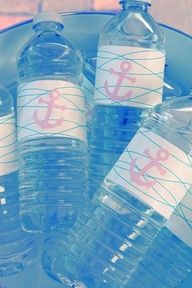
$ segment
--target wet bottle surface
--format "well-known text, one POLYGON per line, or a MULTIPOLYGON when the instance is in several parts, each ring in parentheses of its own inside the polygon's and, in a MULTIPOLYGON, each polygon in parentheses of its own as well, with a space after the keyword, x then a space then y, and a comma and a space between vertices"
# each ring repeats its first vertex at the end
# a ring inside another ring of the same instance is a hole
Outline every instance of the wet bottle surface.
POLYGON ((84 96, 81 89, 83 60, 80 51, 68 40, 62 34, 63 26, 62 17, 54 13, 41 13, 34 19, 33 28, 36 33, 22 49, 18 57, 18 132, 20 167, 21 219, 24 229, 28 231, 47 231, 53 229, 65 230, 71 227, 74 223, 78 215, 84 208, 86 198, 87 160, 87 154, 85 110, 84 96))
POLYGON ((134 1, 126 0, 120 2, 122 5, 122 10, 109 21, 101 33, 97 55, 96 85, 95 92, 95 103, 93 117, 93 124, 91 144, 90 178, 89 185, 89 193, 92 198, 97 189, 128 143, 133 137, 138 129, 138 123, 147 109, 161 102, 162 98, 165 57, 164 44, 165 46, 165 38, 159 26, 147 11, 151 1, 134 1))
POLYGON ((185 124, 188 104, 192 101, 190 97, 165 102, 156 106, 115 164, 94 196, 93 201, 93 207, 89 206, 82 218, 77 221, 73 229, 66 239, 59 235, 50 236, 45 243, 45 247, 42 262, 45 270, 49 276, 63 282, 68 287, 114 287, 129 287, 129 280, 137 268, 138 264, 143 258, 160 230, 191 186, 192 170, 190 159, 192 136, 191 132, 182 128, 185 124), (173 167, 177 167, 176 172, 173 167))
POLYGON ((6 277, 15 274, 24 270, 35 262, 37 258, 37 249, 34 237, 23 231, 20 224, 19 213, 19 200, 18 177, 17 151, 16 138, 15 113, 14 111, 12 97, 2 86, 0 89, 0 164, 0 277, 6 277))

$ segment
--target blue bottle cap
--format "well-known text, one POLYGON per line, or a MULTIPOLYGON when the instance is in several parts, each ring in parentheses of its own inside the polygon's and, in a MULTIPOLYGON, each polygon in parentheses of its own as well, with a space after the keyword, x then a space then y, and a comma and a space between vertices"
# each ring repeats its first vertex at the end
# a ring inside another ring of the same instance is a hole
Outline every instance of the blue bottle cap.
POLYGON ((137 1, 146 3, 151 4, 152 0, 121 0, 120 3, 120 4, 124 2, 133 1, 137 1))
POLYGON ((63 26, 64 26, 63 22, 63 18, 62 17, 59 13, 53 12, 41 12, 37 14, 34 18, 33 23, 33 28, 36 24, 44 22, 51 22, 49 21, 61 24, 63 26))

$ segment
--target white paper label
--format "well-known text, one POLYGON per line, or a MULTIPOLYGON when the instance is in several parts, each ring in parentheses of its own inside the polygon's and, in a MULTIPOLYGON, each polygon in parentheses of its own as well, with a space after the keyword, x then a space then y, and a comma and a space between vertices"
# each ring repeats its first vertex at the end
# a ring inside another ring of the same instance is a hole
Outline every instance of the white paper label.
POLYGON ((96 87, 95 96, 95 102, 99 104, 108 105, 120 105, 140 107, 151 107, 161 102, 162 101, 163 83, 164 74, 165 56, 162 52, 156 50, 136 47, 118 46, 101 46, 99 49, 97 59, 96 87))
POLYGON ((32 138, 48 137, 52 136, 77 138, 85 142, 87 141, 86 134, 85 103, 84 96, 80 88, 72 83, 59 80, 42 80, 25 83, 19 86, 18 89, 18 103, 17 107, 18 111, 18 141, 23 141, 32 138))
POLYGON ((146 203, 166 218, 169 219, 176 207, 187 192, 192 183, 192 159, 182 151, 164 139, 150 131, 144 128, 141 128, 129 144, 107 176, 106 178, 123 187, 142 201, 146 203))
MULTIPOLYGON (((15 117, 14 113, 12 113, 8 115, 3 117, 0 117, 0 176, 2 176, 13 172, 17 170, 18 169, 17 156, 17 147, 16 132, 15 117)), ((3 192, 5 191, 0 191, 3 192)))
POLYGON ((186 244, 192 248, 192 188, 190 188, 187 193, 185 197, 182 200, 172 215, 170 219, 166 224, 166 227, 180 239, 186 243, 186 244))

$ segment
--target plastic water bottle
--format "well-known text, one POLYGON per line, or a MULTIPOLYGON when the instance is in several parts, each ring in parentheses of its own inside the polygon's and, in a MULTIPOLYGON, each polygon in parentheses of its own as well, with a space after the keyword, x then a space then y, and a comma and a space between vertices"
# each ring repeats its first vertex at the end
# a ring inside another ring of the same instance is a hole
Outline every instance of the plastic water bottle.
MULTIPOLYGON (((84 58, 84 72, 85 78, 84 76, 85 82, 84 80, 85 92, 85 96, 87 95, 86 99, 87 107, 87 114, 86 112, 87 118, 88 136, 89 142, 88 140, 89 144, 91 140, 92 120, 93 111, 94 103, 93 86, 90 84, 95 85, 96 65, 96 61, 97 59, 94 52, 91 52, 86 54, 84 58)), ((183 96, 187 94, 182 86, 173 79, 171 79, 169 74, 167 72, 167 66, 169 65, 165 65, 165 71, 163 89, 163 94, 162 99, 163 101, 171 99, 175 97, 179 97, 183 96)), ((137 120, 136 118, 135 120, 135 124, 133 127, 135 131, 135 134, 139 127, 140 125, 147 116, 149 112, 149 109, 145 108, 137 120)), ((113 160, 111 163, 111 168, 109 164, 108 170, 109 169, 110 170, 113 166, 113 160)), ((118 156, 118 151, 116 151, 118 157, 120 155, 122 151, 121 151, 118 156)), ((106 175, 103 175, 102 178, 104 179, 106 175)), ((131 126, 131 121, 130 124, 131 126)))
MULTIPOLYGON (((182 280, 189 275, 192 270, 192 260, 191 262, 192 254, 192 187, 191 187, 171 217, 154 242, 152 246, 134 275, 128 285, 129 288, 137 287, 156 288, 154 287, 163 288, 172 288, 177 287, 182 280)), ((192 125, 191 121, 192 117, 192 97, 190 96, 180 101, 183 105, 184 102, 185 107, 178 107, 178 121, 177 123, 171 120, 167 124, 174 127, 171 129, 180 129, 181 138, 183 134, 188 135, 188 141, 191 141, 192 135, 192 125)), ((172 110, 173 102, 170 106, 170 111, 172 110)), ((175 110, 173 116, 175 118, 175 110)), ((191 158, 191 151, 190 156, 191 158)))
POLYGON ((34 20, 33 27, 35 34, 26 44, 20 52, 18 59, 18 135, 20 166, 20 187, 21 219, 23 228, 28 231, 47 231, 53 229, 59 229, 64 230, 70 228, 74 223, 79 214, 84 208, 86 199, 87 181, 87 145, 85 113, 85 102, 81 87, 83 61, 80 51, 68 40, 62 35, 63 25, 62 17, 55 13, 39 13, 34 20))
POLYGON ((186 121, 187 114, 191 120, 192 96, 165 102, 156 106, 115 164, 96 193, 93 198, 93 208, 90 204, 83 217, 77 221, 67 239, 63 239, 62 234, 50 236, 46 241, 42 261, 45 271, 52 277, 64 283, 70 287, 93 287, 104 288, 129 287, 127 283, 164 224, 170 217, 177 206, 186 194, 192 183, 192 173, 191 156, 192 133, 186 124, 190 122, 186 121))
POLYGON ((36 260, 37 254, 35 241, 33 236, 28 234, 21 229, 19 218, 19 209, 18 176, 18 172, 16 144, 16 135, 15 116, 12 98, 10 94, 2 87, 0 87, 0 277, 12 275, 21 271, 33 264, 36 260))
POLYGON ((122 10, 117 15, 112 18, 101 33, 99 43, 97 58, 97 64, 95 96, 95 103, 93 119, 93 125, 91 145, 90 177, 89 193, 91 197, 95 192, 128 143, 135 134, 138 129, 138 122, 143 112, 146 108, 150 108, 162 101, 162 96, 165 60, 165 38, 159 26, 147 11, 152 0, 121 0, 122 10))

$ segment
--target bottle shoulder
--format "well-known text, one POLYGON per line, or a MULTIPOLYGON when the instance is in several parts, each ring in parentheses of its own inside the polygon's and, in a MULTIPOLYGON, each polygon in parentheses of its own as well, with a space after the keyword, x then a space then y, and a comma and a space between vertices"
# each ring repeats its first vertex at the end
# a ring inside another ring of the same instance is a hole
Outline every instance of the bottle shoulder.
POLYGON ((104 28, 100 35, 100 45, 104 44, 117 45, 126 45, 144 47, 144 46, 149 47, 153 47, 157 46, 160 50, 164 49, 165 42, 165 38, 164 34, 159 25, 148 12, 144 11, 130 10, 122 10, 109 21, 104 28))
POLYGON ((20 58, 26 57, 33 58, 33 59, 38 58, 50 60, 56 60, 60 59, 61 60, 65 58, 70 58, 75 57, 73 58, 81 64, 83 61, 82 56, 80 51, 71 41, 67 39, 60 33, 58 33, 54 31, 43 31, 43 32, 35 34, 31 39, 29 39, 27 43, 23 46, 18 55, 17 61, 18 63, 20 58))
POLYGON ((150 112, 148 116, 144 121, 143 125, 147 128, 151 129, 155 129, 156 133, 162 137, 166 139, 171 143, 179 148, 191 156, 192 146, 192 125, 191 121, 192 103, 192 96, 186 96, 184 97, 180 97, 165 101, 155 106, 150 112))
POLYGON ((83 62, 83 58, 79 49, 71 42, 62 35, 54 31, 43 31, 43 32, 35 34, 24 46, 20 51, 17 58, 17 67, 18 81, 22 83, 22 82, 31 81, 34 79, 51 79, 56 78, 61 79, 75 83, 81 83, 82 79, 83 62))

